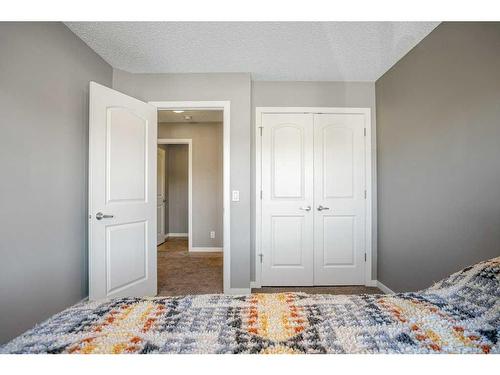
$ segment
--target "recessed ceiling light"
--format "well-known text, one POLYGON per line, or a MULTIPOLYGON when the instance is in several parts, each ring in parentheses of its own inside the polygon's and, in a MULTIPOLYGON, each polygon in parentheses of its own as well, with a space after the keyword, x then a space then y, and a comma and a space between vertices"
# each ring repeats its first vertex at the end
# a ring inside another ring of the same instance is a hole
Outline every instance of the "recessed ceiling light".
POLYGON ((183 117, 185 118, 183 119, 187 120, 191 120, 192 118, 192 116, 187 115, 183 117))
POLYGON ((182 113, 185 111, 183 110, 175 110, 172 112, 177 113, 182 113))

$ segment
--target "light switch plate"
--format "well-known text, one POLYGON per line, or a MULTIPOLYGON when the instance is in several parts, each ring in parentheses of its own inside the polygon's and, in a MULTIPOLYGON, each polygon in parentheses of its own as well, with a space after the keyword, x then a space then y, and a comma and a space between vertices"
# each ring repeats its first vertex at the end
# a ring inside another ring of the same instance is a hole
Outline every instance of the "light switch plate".
POLYGON ((240 200, 240 194, 239 190, 233 190, 232 193, 232 201, 235 202, 236 202, 240 200))

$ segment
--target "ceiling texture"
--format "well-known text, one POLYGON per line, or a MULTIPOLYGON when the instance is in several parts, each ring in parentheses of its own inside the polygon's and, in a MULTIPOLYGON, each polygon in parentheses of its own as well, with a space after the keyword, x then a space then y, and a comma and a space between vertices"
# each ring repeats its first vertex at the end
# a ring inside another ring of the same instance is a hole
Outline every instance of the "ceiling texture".
POLYGON ((115 68, 134 73, 217 73, 244 72, 251 73, 253 80, 330 81, 375 81, 437 26, 439 22, 66 22, 68 27, 106 61, 115 68))

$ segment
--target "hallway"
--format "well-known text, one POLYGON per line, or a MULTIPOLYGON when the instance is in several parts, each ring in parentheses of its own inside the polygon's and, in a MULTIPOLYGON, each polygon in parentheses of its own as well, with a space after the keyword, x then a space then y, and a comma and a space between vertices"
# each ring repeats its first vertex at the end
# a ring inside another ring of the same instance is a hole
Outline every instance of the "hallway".
POLYGON ((157 260, 158 280, 158 296, 173 296, 191 294, 202 294, 223 293, 223 256, 222 252, 188 252, 188 243, 187 238, 170 238, 157 247, 158 256, 157 260))

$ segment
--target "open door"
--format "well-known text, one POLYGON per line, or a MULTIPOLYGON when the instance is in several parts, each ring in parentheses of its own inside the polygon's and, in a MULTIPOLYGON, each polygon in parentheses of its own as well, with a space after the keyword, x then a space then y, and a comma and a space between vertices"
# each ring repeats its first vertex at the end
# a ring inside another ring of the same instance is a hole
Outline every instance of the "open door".
POLYGON ((157 147, 157 112, 156 107, 90 81, 89 140, 89 299, 93 300, 105 298, 131 296, 153 296, 157 294, 156 249, 156 179, 157 147))

